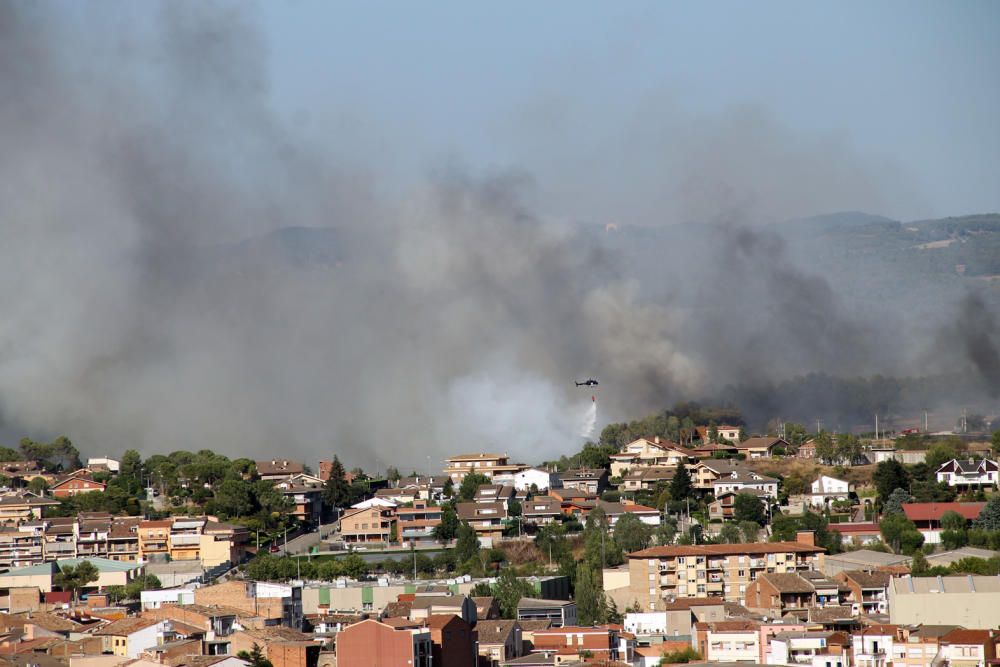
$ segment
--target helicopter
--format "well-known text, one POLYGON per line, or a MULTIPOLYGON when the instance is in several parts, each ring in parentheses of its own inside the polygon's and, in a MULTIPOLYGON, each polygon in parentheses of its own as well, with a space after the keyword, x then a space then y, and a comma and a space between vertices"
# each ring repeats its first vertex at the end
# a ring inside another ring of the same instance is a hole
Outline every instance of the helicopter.
POLYGON ((587 380, 582 382, 575 382, 576 387, 585 386, 598 386, 599 382, 595 379, 591 378, 587 380))

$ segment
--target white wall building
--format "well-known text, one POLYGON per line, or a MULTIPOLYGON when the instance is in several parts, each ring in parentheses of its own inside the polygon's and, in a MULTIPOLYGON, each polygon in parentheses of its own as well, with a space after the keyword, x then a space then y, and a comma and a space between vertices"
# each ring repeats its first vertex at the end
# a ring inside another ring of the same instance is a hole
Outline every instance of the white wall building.
POLYGON ((169 589, 151 590, 143 590, 140 595, 142 610, 157 609, 165 604, 170 604, 181 605, 194 604, 194 588, 167 588, 169 589))
POLYGON ((812 482, 809 500, 811 505, 818 507, 822 507, 827 503, 836 500, 848 500, 851 490, 851 485, 849 482, 828 476, 822 475, 816 480, 812 482))

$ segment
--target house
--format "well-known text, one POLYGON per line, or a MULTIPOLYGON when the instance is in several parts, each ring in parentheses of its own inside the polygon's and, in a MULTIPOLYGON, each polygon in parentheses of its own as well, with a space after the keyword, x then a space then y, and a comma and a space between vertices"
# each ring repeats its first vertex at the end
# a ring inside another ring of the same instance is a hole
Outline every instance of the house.
POLYGON ((623 627, 625 631, 640 637, 676 637, 680 636, 689 637, 694 635, 695 624, 699 622, 718 621, 726 619, 725 601, 720 597, 712 598, 679 598, 665 605, 664 610, 655 612, 629 612, 625 615, 623 627))
POLYGON ((987 503, 981 502, 932 502, 928 503, 904 503, 902 506, 905 516, 913 522, 924 537, 926 544, 937 544, 941 542, 941 519, 947 512, 954 512, 960 515, 970 522, 977 518, 987 503))
POLYGON ((577 609, 575 601, 551 600, 536 598, 522 597, 518 603, 517 610, 517 621, 549 620, 552 627, 575 626, 577 622, 577 609))
POLYGON ((562 514, 562 509, 560 500, 551 496, 536 496, 524 502, 522 508, 522 519, 527 523, 531 523, 537 525, 543 525, 557 520, 562 514))
POLYGON ((476 667, 478 659, 475 636, 471 625, 460 617, 453 614, 434 614, 426 618, 426 624, 430 631, 432 644, 432 666, 476 667))
POLYGON ((500 618, 500 611, 499 604, 495 597, 491 596, 485 596, 481 597, 473 597, 471 598, 476 607, 476 615, 478 620, 495 619, 500 618))
POLYGON ((401 489, 413 490, 417 492, 416 498, 431 501, 437 501, 443 498, 445 486, 450 478, 444 475, 430 476, 426 476, 414 475, 416 476, 403 477, 398 480, 395 486, 401 489))
POLYGON ((344 628, 336 636, 337 667, 397 667, 401 665, 412 667, 430 667, 433 663, 433 649, 430 629, 426 627, 397 627, 372 619, 367 619, 344 628))
POLYGON ((941 648, 941 653, 949 667, 982 667, 995 663, 996 653, 996 642, 1000 637, 994 629, 974 629, 956 628, 941 637, 939 644, 941 648))
POLYGON ((711 483, 714 495, 717 497, 723 493, 729 491, 738 492, 746 490, 762 492, 760 495, 765 498, 772 499, 777 497, 778 487, 778 480, 758 473, 748 468, 737 466, 724 467, 725 472, 711 483))
POLYGON ((163 621, 153 618, 133 616, 114 621, 103 627, 96 630, 93 634, 102 638, 103 646, 103 652, 123 657, 132 658, 138 657, 140 653, 164 641, 165 636, 169 636, 172 630, 169 621, 163 621))
POLYGON ((786 573, 762 573, 746 587, 744 606, 752 611, 770 616, 781 616, 790 610, 807 608, 816 605, 816 591, 814 586, 806 579, 793 572, 786 573))
POLYGON ((943 637, 959 627, 952 624, 935 624, 933 625, 921 625, 914 627, 901 626, 899 630, 899 641, 894 641, 892 648, 891 662, 894 667, 926 667, 932 665, 945 665, 941 642, 943 637))
POLYGON ((874 624, 863 627, 860 631, 853 634, 851 640, 851 645, 856 667, 887 667, 893 663, 897 645, 905 652, 905 644, 900 644, 900 626, 883 624, 874 624))
POLYGON ((811 487, 809 497, 809 501, 812 506, 822 508, 826 507, 835 500, 849 500, 851 494, 854 490, 853 485, 846 480, 842 480, 825 475, 821 475, 811 483, 811 487))
POLYGON ((641 522, 651 526, 658 526, 660 523, 660 513, 657 509, 631 502, 627 500, 622 502, 611 502, 597 499, 594 503, 594 507, 600 507, 604 512, 610 527, 614 527, 622 516, 626 514, 634 514, 641 522))
POLYGON ((443 472, 450 477, 457 487, 467 474, 473 472, 483 475, 492 480, 495 474, 513 474, 528 467, 522 464, 510 464, 508 454, 475 453, 471 454, 462 454, 446 459, 447 466, 443 472))
POLYGON ((984 458, 979 460, 971 459, 953 459, 941 465, 936 472, 937 481, 945 483, 960 490, 987 488, 995 488, 1000 480, 1000 464, 993 460, 984 458))
POLYGON ((634 647, 634 639, 623 644, 620 626, 603 625, 594 627, 567 626, 536 631, 533 634, 533 647, 536 652, 554 651, 559 655, 589 654, 595 660, 632 662, 634 647))
POLYGON ((845 601, 849 602, 856 609, 856 613, 865 615, 888 613, 888 596, 887 591, 892 576, 889 572, 879 571, 849 570, 838 573, 834 578, 847 589, 845 601))
POLYGON ((28 567, 15 568, 0 574, 0 590, 5 589, 27 587, 37 587, 43 594, 53 591, 55 578, 65 568, 69 566, 75 567, 85 561, 91 563, 98 571, 98 579, 84 589, 86 591, 100 589, 110 586, 124 586, 145 571, 141 565, 100 558, 74 558, 48 562, 28 567))
POLYGON ((737 444, 738 453, 744 455, 747 459, 770 458, 775 455, 775 450, 790 451, 790 446, 788 442, 781 438, 767 437, 753 437, 737 444))
POLYGON ((816 459, 817 456, 816 443, 814 439, 808 440, 800 446, 796 454, 798 458, 807 459, 816 459))
POLYGON ((768 664, 785 665, 803 665, 811 667, 847 667, 851 664, 849 651, 851 636, 845 632, 813 631, 780 632, 771 637, 768 648, 768 664))
POLYGON ((664 466, 673 467, 687 463, 693 459, 692 454, 681 448, 677 443, 656 437, 652 438, 639 438, 625 445, 620 452, 610 455, 611 464, 610 469, 612 477, 622 477, 626 471, 634 467, 664 466))
POLYGON ((54 484, 50 486, 49 490, 54 498, 66 498, 84 493, 95 492, 102 492, 106 489, 106 484, 94 480, 87 471, 78 471, 70 475, 59 479, 54 484))
POLYGON ((714 501, 708 505, 710 519, 731 520, 735 517, 735 504, 737 496, 741 494, 749 494, 757 498, 762 502, 766 503, 770 496, 767 492, 754 489, 744 489, 740 491, 725 491, 719 494, 714 501))
POLYGON ((342 539, 347 543, 389 543, 397 533, 397 520, 394 508, 376 507, 370 507, 361 509, 351 509, 344 512, 339 522, 342 539))
POLYGON ((477 622, 477 612, 476 605, 470 597, 463 595, 421 595, 417 594, 410 603, 409 619, 414 620, 425 620, 433 615, 454 615, 459 617, 471 626, 477 622))
POLYGON ((629 469, 624 476, 620 488, 624 492, 633 492, 648 490, 654 490, 658 485, 668 484, 672 481, 677 469, 676 467, 660 466, 650 466, 648 467, 634 467, 629 469))
POLYGON ((428 504, 428 500, 416 500, 411 507, 400 507, 395 510, 398 523, 400 541, 421 544, 426 544, 436 541, 434 534, 435 528, 440 525, 442 517, 442 506, 428 504))
POLYGON ((107 457, 91 457, 87 459, 86 469, 92 472, 101 472, 118 473, 120 469, 120 461, 107 457))
POLYGON ((466 522, 476 530, 477 536, 487 546, 492 545, 492 540, 502 538, 504 523, 508 517, 507 508, 504 502, 465 502, 456 504, 456 511, 459 519, 466 522))
POLYGON ((576 489, 598 495, 607 488, 608 472, 606 469, 577 469, 564 472, 559 475, 562 488, 568 489, 576 489))
POLYGON ((1000 607, 1000 578, 995 576, 955 575, 955 576, 921 577, 904 576, 892 578, 887 589, 889 615, 892 623, 911 625, 955 624, 972 628, 988 628, 997 626, 997 611, 1000 607))
POLYGON ((304 474, 298 474, 276 482, 275 487, 289 500, 292 507, 291 515, 304 523, 316 523, 321 519, 322 503, 324 488, 324 482, 316 477, 304 474))
POLYGON ((695 447, 687 450, 694 456, 700 459, 709 458, 734 458, 739 452, 738 447, 730 442, 720 443, 709 443, 703 443, 695 447))
POLYGON ((802 532, 794 542, 662 546, 654 547, 628 554, 630 585, 629 598, 639 603, 643 610, 655 611, 664 610, 668 600, 687 597, 722 597, 727 601, 740 602, 744 599, 747 586, 760 575, 770 572, 783 573, 821 568, 824 549, 815 546, 812 532, 802 532))
MULTIPOLYGON (((738 442, 742 427, 730 425, 714 426, 718 434, 718 440, 723 443, 728 442, 738 442)), ((695 431, 699 440, 703 443, 710 443, 709 433, 713 427, 711 426, 696 426, 695 431)))
POLYGON ((759 623, 748 620, 724 620, 726 621, 700 622, 696 624, 694 642, 696 648, 706 662, 720 662, 729 663, 742 662, 757 663, 759 659, 761 635, 759 623))
POLYGON ((304 467, 301 463, 284 459, 272 459, 255 461, 257 473, 261 480, 278 482, 304 473, 304 467))
POLYGON ((881 541, 881 534, 879 524, 872 522, 860 522, 858 523, 833 523, 828 525, 827 529, 839 533, 842 537, 843 543, 847 545, 861 546, 881 541))
POLYGON ((534 467, 529 467, 512 474, 509 482, 504 479, 504 483, 510 483, 519 491, 531 491, 533 486, 538 491, 545 491, 559 485, 559 477, 557 473, 534 467))
POLYGON ((25 521, 43 518, 47 507, 59 506, 59 501, 42 497, 28 491, 0 494, 0 525, 7 526, 16 526, 25 521))
POLYGON ((502 502, 509 510, 511 504, 515 498, 515 490, 513 486, 502 485, 498 484, 483 484, 478 487, 473 497, 473 502, 486 503, 502 502))
POLYGON ((478 652, 481 657, 480 665, 487 665, 491 667, 498 667, 511 659, 520 657, 523 653, 521 628, 517 620, 501 620, 488 620, 478 623, 476 627, 478 634, 478 652))

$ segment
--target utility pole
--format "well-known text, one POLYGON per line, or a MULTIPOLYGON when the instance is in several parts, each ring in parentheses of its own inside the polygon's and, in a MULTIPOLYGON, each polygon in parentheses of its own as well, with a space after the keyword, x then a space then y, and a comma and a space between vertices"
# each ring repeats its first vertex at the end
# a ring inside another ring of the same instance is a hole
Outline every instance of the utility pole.
POLYGON ((924 418, 924 432, 926 433, 929 431, 928 426, 928 413, 926 409, 925 408, 923 412, 924 418))
POLYGON ((876 411, 875 416, 875 440, 877 441, 879 440, 878 433, 879 428, 878 425, 878 414, 876 411))

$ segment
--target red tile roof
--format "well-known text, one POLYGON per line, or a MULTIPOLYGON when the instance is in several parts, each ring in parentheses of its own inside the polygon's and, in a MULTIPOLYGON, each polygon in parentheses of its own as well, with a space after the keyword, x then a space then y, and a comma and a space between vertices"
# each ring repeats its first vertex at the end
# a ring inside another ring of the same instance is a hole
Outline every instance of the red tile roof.
POLYGON ((943 515, 949 511, 954 511, 968 520, 977 519, 986 502, 973 502, 969 503, 955 502, 931 502, 929 503, 903 503, 902 508, 906 517, 912 521, 939 521, 943 515))

